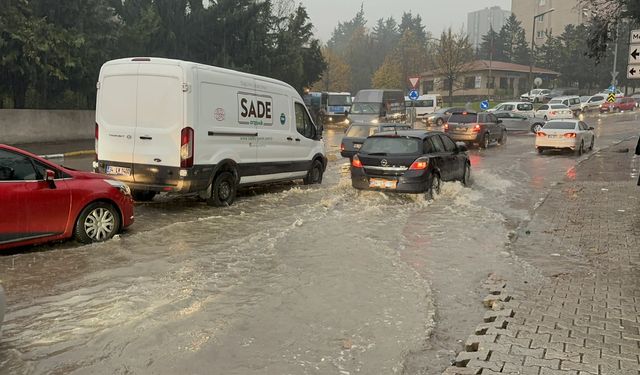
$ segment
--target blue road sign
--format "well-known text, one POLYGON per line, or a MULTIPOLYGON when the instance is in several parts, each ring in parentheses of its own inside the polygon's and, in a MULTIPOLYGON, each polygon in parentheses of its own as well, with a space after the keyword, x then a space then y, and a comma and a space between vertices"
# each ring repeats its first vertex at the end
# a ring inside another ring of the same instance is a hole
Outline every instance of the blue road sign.
POLYGON ((616 87, 612 85, 612 87, 611 85, 608 89, 609 92, 614 93, 616 92, 616 87))
POLYGON ((419 94, 417 90, 411 90, 408 95, 409 98, 414 101, 419 99, 419 94))
POLYGON ((480 108, 483 110, 487 110, 489 107, 489 101, 487 100, 485 100, 480 103, 480 108))

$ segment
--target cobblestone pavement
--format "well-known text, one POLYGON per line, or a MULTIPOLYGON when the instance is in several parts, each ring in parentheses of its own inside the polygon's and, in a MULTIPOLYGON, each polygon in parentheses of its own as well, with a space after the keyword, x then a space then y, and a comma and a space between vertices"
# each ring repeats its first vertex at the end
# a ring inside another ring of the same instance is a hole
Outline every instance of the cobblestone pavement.
POLYGON ((613 375, 640 374, 640 189, 636 184, 639 160, 632 157, 635 142, 628 141, 598 153, 568 172, 565 181, 553 188, 546 199, 512 245, 512 252, 515 257, 536 269, 540 276, 534 280, 503 281, 493 274, 488 283, 490 293, 484 302, 489 309, 482 323, 464 344, 464 351, 459 353, 454 366, 447 369, 443 374, 517 374, 546 375, 609 374, 613 375))

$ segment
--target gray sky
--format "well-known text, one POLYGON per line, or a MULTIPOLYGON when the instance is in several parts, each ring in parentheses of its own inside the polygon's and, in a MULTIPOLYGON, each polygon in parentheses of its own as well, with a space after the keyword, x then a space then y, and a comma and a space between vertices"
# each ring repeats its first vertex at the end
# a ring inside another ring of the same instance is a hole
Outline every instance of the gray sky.
POLYGON ((450 26, 457 32, 464 25, 466 29, 467 12, 473 11, 497 5, 506 10, 511 10, 511 0, 298 0, 307 8, 311 21, 315 27, 315 35, 325 43, 329 38, 337 23, 352 19, 359 9, 361 4, 364 4, 365 17, 368 21, 367 27, 372 27, 378 18, 387 18, 392 16, 399 21, 403 12, 410 11, 414 14, 418 14, 422 17, 426 30, 437 36, 446 28, 450 26))

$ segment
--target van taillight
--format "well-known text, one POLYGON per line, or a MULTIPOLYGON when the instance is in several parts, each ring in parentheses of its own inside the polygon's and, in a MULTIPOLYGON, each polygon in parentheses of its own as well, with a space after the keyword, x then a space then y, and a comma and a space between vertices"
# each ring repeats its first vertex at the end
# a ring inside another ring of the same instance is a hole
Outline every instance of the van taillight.
POLYGON ((180 167, 183 168, 189 168, 193 166, 194 152, 194 131, 191 127, 187 127, 182 129, 181 134, 181 141, 180 156, 181 160, 180 167))

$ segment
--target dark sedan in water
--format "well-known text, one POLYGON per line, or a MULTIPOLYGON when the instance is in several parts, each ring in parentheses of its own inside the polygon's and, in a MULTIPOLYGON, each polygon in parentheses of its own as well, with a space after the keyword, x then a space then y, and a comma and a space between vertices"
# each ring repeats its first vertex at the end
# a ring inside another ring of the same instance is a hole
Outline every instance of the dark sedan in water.
POLYGON ((457 144, 448 136, 441 132, 415 131, 397 131, 377 134, 367 138, 358 154, 352 158, 351 167, 352 187, 361 190, 373 190, 403 193, 425 193, 427 198, 432 198, 440 192, 441 181, 450 181, 457 180, 461 181, 467 186, 470 182, 471 167, 464 143, 457 144))
POLYGON ((374 134, 386 131, 403 130, 409 130, 413 128, 408 124, 388 123, 374 124, 354 123, 346 131, 340 146, 341 156, 350 158, 357 153, 367 137, 374 134))

